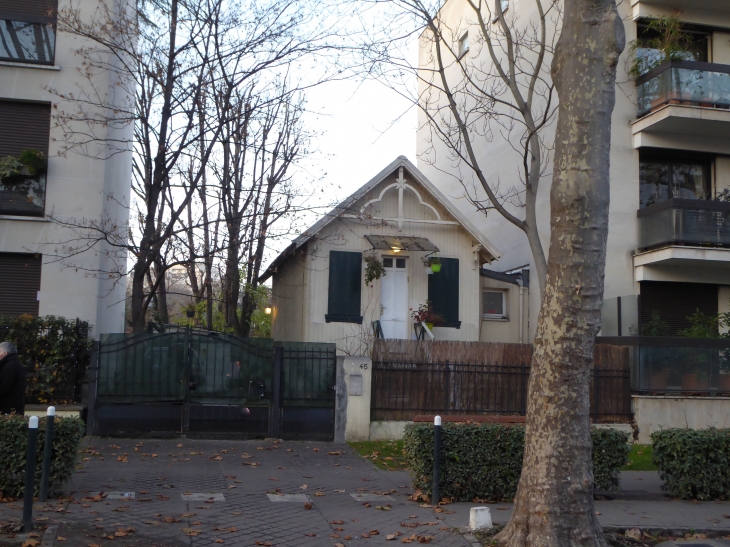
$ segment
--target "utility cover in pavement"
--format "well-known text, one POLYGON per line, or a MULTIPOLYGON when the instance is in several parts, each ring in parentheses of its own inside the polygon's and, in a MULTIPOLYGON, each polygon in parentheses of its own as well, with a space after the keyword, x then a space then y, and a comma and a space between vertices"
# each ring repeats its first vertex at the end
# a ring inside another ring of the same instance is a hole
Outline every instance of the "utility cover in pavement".
POLYGON ((189 493, 187 494, 181 494, 182 500, 189 501, 225 501, 224 495, 220 493, 189 493))
POLYGON ((354 493, 350 495, 357 501, 363 501, 367 502, 376 501, 383 501, 388 500, 392 501, 395 499, 389 495, 384 495, 368 493, 354 493))
POLYGON ((269 493, 267 495, 270 501, 275 502, 295 502, 306 503, 311 501, 308 495, 303 493, 293 494, 273 494, 269 493))

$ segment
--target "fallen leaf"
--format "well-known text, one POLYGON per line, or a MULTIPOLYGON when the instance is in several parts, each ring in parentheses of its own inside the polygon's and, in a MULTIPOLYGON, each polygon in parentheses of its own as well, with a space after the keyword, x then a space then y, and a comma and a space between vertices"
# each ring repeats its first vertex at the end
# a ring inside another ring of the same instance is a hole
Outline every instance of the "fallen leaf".
POLYGON ((344 493, 347 491, 343 489, 340 490, 338 489, 335 489, 334 492, 344 493))
POLYGON ((230 533, 234 532, 238 532, 237 527, 230 527, 226 529, 225 530, 225 531, 230 533))
POLYGON ((315 497, 321 497, 325 495, 324 492, 318 491, 314 493, 315 497))
POLYGON ((311 503, 305 503, 304 506, 305 510, 310 510, 312 508, 313 504, 311 503))
POLYGON ((398 537, 394 534, 389 534, 386 536, 386 540, 389 541, 395 540, 398 537))
POLYGON ((214 541, 214 543, 220 544, 224 543, 224 540, 219 538, 214 541))
POLYGON ((341 455, 345 453, 346 452, 338 451, 331 451, 333 452, 328 452, 328 455, 341 455))
POLYGON ((240 515, 243 513, 240 511, 233 511, 232 514, 235 515, 240 515))
POLYGON ((182 530, 184 534, 190 537, 194 537, 198 535, 198 534, 202 532, 203 531, 199 529, 185 528, 180 529, 182 530))
POLYGON ((309 537, 316 537, 316 534, 310 533, 305 533, 304 536, 309 537))
POLYGON ((371 535, 379 535, 379 531, 376 529, 372 529, 374 530, 370 530, 369 533, 371 535))
POLYGON ((306 490, 308 487, 308 485, 306 484, 302 484, 304 485, 300 485, 300 489, 306 490))
POLYGON ((22 547, 37 547, 40 543, 38 540, 34 539, 27 539, 22 545, 22 547))
POLYGON ((272 547, 272 543, 268 541, 265 542, 257 541, 256 540, 255 545, 259 546, 268 547, 272 547))
POLYGON ((330 521, 330 524, 337 525, 345 524, 343 520, 333 520, 335 521, 330 521))
POLYGON ((319 452, 320 450, 319 448, 315 448, 314 447, 313 452, 319 452))
POLYGON ((68 539, 66 538, 61 536, 57 536, 56 539, 58 541, 65 541, 68 539))

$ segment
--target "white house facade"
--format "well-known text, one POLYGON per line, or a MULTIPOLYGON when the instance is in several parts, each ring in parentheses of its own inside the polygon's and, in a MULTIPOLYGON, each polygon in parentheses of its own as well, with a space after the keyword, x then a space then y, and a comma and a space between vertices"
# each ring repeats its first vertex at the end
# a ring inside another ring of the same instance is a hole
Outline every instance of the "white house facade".
POLYGON ((299 237, 268 267, 260 281, 272 278, 272 335, 274 339, 313 342, 335 342, 342 353, 367 356, 373 336, 395 339, 411 339, 417 336, 412 313, 428 301, 444 323, 419 334, 441 340, 476 341, 481 339, 481 289, 486 280, 497 285, 510 285, 482 277, 482 264, 492 262, 502 254, 410 161, 401 156, 299 237), (367 261, 369 257, 379 261, 385 273, 382 277, 366 282, 367 261), (436 274, 430 264, 437 256, 440 268, 436 274))

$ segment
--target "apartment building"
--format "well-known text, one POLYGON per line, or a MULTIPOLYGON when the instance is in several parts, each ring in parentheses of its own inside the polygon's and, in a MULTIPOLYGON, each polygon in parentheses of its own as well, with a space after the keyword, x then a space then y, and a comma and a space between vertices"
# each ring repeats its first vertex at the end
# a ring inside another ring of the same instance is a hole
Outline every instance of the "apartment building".
MULTIPOLYGON (((692 323, 690 316, 698 310, 710 317, 730 310, 730 3, 726 0, 632 0, 618 3, 619 12, 625 23, 627 47, 619 62, 612 128, 610 225, 608 239, 602 337, 623 337, 637 348, 632 369, 633 392, 647 394, 701 392, 706 394, 730 393, 730 370, 720 341, 701 343, 677 339, 692 323), (663 17, 678 18, 681 50, 672 61, 658 64, 656 22, 663 17), (633 338, 640 334, 664 337, 649 347, 633 338), (632 71, 637 55, 643 64, 632 71)), ((535 268, 525 235, 494 211, 479 213, 463 194, 474 182, 467 169, 452 159, 444 145, 432 137, 425 116, 421 113, 418 138, 419 169, 492 240, 503 257, 489 265, 483 279, 481 340, 517 342, 521 329, 514 326, 518 318, 508 312, 526 289, 509 279, 509 274, 535 268)), ((439 14, 442 24, 453 32, 455 52, 469 63, 492 63, 481 41, 473 12, 465 0, 446 0, 439 14)), ((519 177, 520 155, 502 136, 507 132, 495 126, 490 138, 476 139, 476 151, 488 180, 499 182, 501 188, 524 187, 519 177)), ((534 0, 502 0, 505 16, 522 28, 537 18, 534 0)), ((549 195, 550 169, 548 164, 538 197, 537 216, 543 248, 549 247, 549 195)), ((530 340, 534 335, 541 298, 534 280, 527 309, 530 340)), ((419 61, 426 79, 432 62, 429 47, 422 47, 419 61)), ((463 77, 453 58, 445 72, 454 86, 463 77)), ((507 202, 507 209, 519 217, 524 210, 507 202)), ((548 146, 554 133, 554 126, 545 135, 548 146)), ((688 413, 714 412, 706 409, 688 413)))
MULTIPOLYGON (((96 126, 93 143, 81 150, 66 151, 65 132, 57 120, 58 111, 77 111, 82 105, 59 97, 82 97, 87 90, 123 101, 114 76, 108 71, 98 71, 87 79, 88 67, 77 51, 83 47, 99 46, 57 29, 58 9, 78 9, 83 20, 90 21, 98 8, 99 0, 0 0, 0 163, 4 168, 0 176, 0 315, 54 315, 81 319, 91 324, 95 335, 105 332, 123 332, 125 286, 108 273, 115 269, 113 262, 124 259, 116 250, 99 244, 88 250, 80 231, 69 228, 69 224, 103 223, 122 227, 127 224, 132 162, 130 153, 104 154, 104 141, 109 138, 118 144, 131 141, 132 126, 96 126)), ((85 107, 91 117, 96 113, 85 107)))

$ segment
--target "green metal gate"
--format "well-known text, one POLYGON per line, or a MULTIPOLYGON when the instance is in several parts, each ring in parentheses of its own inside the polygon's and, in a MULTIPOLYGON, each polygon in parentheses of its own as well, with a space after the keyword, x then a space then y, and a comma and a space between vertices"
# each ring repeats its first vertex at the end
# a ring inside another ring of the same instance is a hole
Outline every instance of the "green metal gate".
POLYGON ((116 334, 102 335, 99 346, 93 421, 93 432, 100 435, 152 435, 256 438, 268 436, 314 440, 334 438, 335 349, 333 344, 277 343, 270 339, 240 338, 226 334, 178 328, 164 333, 134 335, 116 334))

